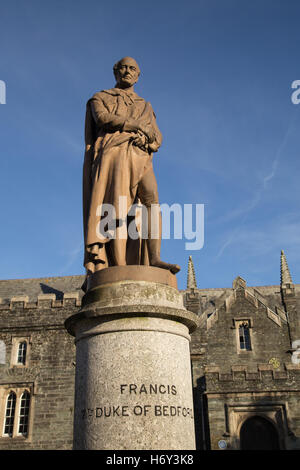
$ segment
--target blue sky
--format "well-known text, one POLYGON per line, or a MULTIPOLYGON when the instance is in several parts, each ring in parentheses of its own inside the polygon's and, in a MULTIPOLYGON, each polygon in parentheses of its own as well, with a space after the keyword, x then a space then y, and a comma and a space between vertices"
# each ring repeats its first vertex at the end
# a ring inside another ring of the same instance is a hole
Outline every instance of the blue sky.
POLYGON ((171 0, 145 2, 136 0, 105 2, 100 0, 24 1, 11 0, 1 4, 0 21, 0 79, 6 83, 6 104, 0 105, 0 148, 1 156, 0 183, 1 219, 0 242, 0 279, 43 277, 83 274, 82 251, 81 181, 84 145, 83 133, 86 102, 94 92, 114 86, 112 66, 119 58, 129 55, 138 60, 142 73, 135 91, 151 102, 164 138, 163 145, 154 158, 154 167, 157 178, 161 203, 205 204, 205 243, 200 251, 185 251, 186 240, 163 240, 162 259, 180 264, 183 270, 177 275, 179 288, 185 288, 188 257, 193 256, 199 288, 228 287, 237 275, 244 277, 250 285, 279 284, 280 249, 285 249, 294 283, 300 282, 299 140, 300 106, 292 103, 292 81, 300 79, 299 58, 300 31, 299 26, 300 3, 296 0, 171 0))

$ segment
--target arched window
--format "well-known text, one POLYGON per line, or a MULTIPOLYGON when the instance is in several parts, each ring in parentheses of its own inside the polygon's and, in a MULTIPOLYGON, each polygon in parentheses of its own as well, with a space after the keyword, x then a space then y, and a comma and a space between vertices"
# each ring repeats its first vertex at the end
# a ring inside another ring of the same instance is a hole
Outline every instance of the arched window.
POLYGON ((239 324, 239 344, 240 350, 248 351, 251 350, 251 343, 250 338, 249 323, 246 321, 239 324))
POLYGON ((18 434, 22 434, 23 436, 27 436, 28 432, 29 413, 30 403, 30 395, 28 391, 24 391, 24 392, 21 397, 20 404, 19 421, 18 430, 18 434))
POLYGON ((23 342, 19 343, 18 349, 17 360, 17 364, 20 364, 25 365, 26 363, 27 344, 27 342, 25 341, 21 341, 23 342))
POLYGON ((240 435, 240 446, 241 450, 280 450, 278 434, 276 429, 274 425, 268 420, 260 416, 255 416, 246 420, 243 424, 241 428, 240 435))
POLYGON ((4 430, 3 434, 6 436, 12 437, 13 433, 14 422, 16 403, 16 395, 14 392, 10 392, 10 393, 7 398, 6 409, 5 415, 4 430))

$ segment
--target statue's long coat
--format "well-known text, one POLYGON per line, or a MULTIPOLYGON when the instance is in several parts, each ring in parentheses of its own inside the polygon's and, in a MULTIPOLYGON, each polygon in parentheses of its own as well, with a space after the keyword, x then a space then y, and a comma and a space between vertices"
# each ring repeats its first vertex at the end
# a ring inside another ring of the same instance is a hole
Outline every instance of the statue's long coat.
MULTIPOLYGON (((142 177, 152 166, 152 153, 133 145, 132 140, 137 133, 106 130, 111 115, 142 121, 144 125, 150 125, 156 136, 153 148, 158 149, 161 144, 162 136, 157 126, 155 116, 151 104, 134 93, 129 94, 120 89, 113 88, 96 93, 87 103, 85 129, 85 139, 86 147, 83 172, 83 215, 85 250, 84 266, 91 272, 95 271, 91 261, 91 252, 94 258, 97 250, 96 257, 102 268, 111 265, 108 253, 105 248, 108 238, 101 238, 98 230, 101 216, 98 208, 103 204, 112 204, 115 208, 117 220, 122 214, 119 205, 119 196, 127 196, 127 211, 136 200, 138 184, 142 177)), ((134 264, 146 264, 146 261, 135 257, 134 264)))

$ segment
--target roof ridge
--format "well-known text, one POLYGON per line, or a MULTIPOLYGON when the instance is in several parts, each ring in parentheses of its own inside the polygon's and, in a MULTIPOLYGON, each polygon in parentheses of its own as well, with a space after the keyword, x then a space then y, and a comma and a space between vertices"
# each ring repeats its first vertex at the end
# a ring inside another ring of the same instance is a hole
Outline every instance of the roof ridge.
POLYGON ((81 274, 77 275, 59 276, 49 276, 33 278, 22 278, 4 279, 0 279, 0 283, 2 282, 21 281, 26 281, 35 280, 35 281, 47 279, 62 279, 78 277, 85 277, 85 274, 81 274))

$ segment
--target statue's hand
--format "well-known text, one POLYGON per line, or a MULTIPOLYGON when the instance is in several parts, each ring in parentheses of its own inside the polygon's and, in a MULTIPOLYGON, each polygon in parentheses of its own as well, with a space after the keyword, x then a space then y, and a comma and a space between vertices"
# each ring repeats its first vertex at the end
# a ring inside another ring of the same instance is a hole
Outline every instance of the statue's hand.
POLYGON ((148 151, 153 152, 157 152, 159 148, 159 144, 158 144, 155 142, 148 144, 148 151))
POLYGON ((148 141, 150 143, 155 141, 155 133, 152 127, 153 126, 146 125, 143 123, 133 119, 127 119, 123 127, 123 131, 131 132, 135 132, 137 133, 139 131, 145 135, 147 139, 147 143, 148 141))
POLYGON ((145 125, 140 125, 140 130, 145 134, 148 139, 149 144, 150 143, 154 142, 155 138, 155 133, 152 127, 153 126, 145 125))
POLYGON ((142 133, 139 131, 136 137, 134 137, 132 142, 133 144, 134 145, 140 147, 138 148, 146 149, 147 147, 148 140, 146 136, 142 133))

